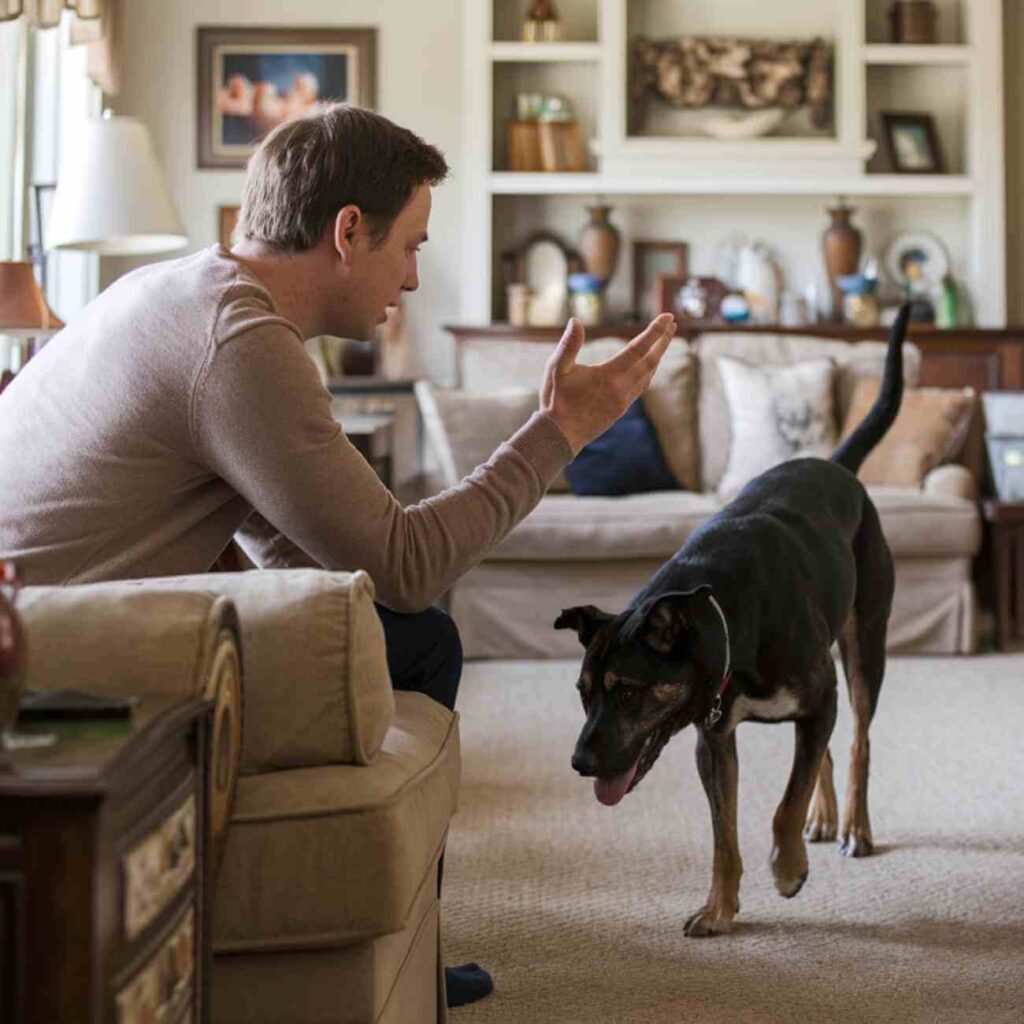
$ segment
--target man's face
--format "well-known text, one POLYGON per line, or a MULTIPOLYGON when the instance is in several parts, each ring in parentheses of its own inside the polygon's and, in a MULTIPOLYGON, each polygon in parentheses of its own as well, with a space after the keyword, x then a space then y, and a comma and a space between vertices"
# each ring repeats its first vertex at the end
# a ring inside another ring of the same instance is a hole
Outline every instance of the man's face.
POLYGON ((431 190, 426 184, 418 188, 396 218, 383 242, 374 247, 371 224, 362 219, 351 240, 351 254, 344 285, 338 291, 336 311, 338 324, 336 333, 344 337, 369 340, 374 337, 376 328, 385 321, 387 308, 397 305, 402 291, 415 291, 418 287, 417 254, 421 245, 427 241, 427 228, 431 206, 431 190))

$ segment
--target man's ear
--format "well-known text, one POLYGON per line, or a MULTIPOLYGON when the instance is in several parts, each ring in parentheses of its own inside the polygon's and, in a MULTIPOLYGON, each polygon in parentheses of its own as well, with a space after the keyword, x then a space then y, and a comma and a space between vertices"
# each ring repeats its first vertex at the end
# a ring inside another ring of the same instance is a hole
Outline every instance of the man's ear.
POLYGON ((585 647, 589 646, 590 642, 601 626, 612 620, 615 616, 599 609, 592 605, 564 609, 555 621, 554 629, 574 629, 577 633, 581 644, 585 647))
POLYGON ((352 203, 341 208, 335 218, 333 232, 333 240, 334 248, 346 263, 350 261, 353 244, 358 228, 363 221, 363 214, 359 207, 352 203))

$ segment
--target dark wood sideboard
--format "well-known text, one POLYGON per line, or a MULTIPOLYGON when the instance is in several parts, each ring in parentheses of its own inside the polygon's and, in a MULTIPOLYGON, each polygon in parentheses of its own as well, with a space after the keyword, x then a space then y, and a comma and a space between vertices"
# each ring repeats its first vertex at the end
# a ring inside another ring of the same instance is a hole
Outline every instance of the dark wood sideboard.
POLYGON ((0 1020, 5 1024, 200 1024, 209 1017, 209 812, 207 804, 211 701, 144 697, 127 720, 86 720, 37 724, 36 731, 58 732, 56 746, 0 753, 0 1020))

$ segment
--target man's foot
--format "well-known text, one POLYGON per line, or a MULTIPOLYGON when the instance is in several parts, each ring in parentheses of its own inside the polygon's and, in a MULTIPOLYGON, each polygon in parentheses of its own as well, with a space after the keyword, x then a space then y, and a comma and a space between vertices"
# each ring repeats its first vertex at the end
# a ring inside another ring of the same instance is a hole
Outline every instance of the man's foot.
POLYGON ((456 967, 445 967, 447 1006, 451 1008, 475 1002, 490 994, 493 990, 493 981, 489 972, 482 968, 475 961, 456 967))

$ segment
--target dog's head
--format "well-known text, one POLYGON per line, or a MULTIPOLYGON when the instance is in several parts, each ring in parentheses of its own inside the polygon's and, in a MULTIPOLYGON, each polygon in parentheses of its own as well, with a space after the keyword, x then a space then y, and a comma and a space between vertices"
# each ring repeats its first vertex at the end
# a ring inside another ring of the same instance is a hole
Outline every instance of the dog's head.
POLYGON ((710 587, 702 586, 693 591, 661 594, 644 601, 616 616, 588 605, 563 610, 555 623, 555 629, 573 628, 586 649, 577 686, 587 718, 577 742, 571 764, 581 775, 595 778, 595 795, 605 805, 615 805, 645 776, 672 735, 708 713, 726 666, 726 640, 723 623, 710 600, 710 587))

